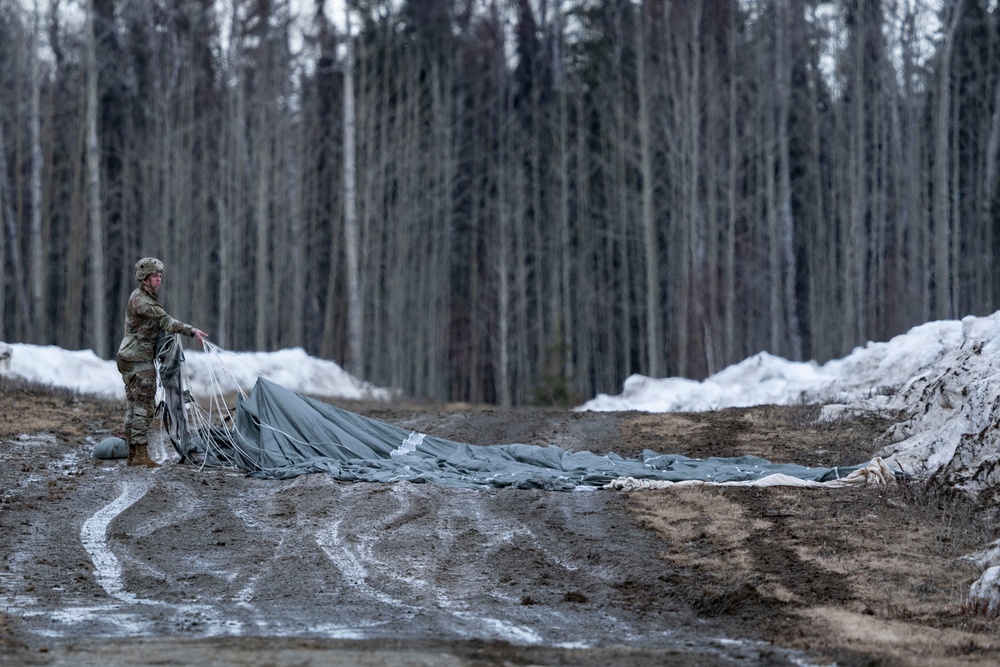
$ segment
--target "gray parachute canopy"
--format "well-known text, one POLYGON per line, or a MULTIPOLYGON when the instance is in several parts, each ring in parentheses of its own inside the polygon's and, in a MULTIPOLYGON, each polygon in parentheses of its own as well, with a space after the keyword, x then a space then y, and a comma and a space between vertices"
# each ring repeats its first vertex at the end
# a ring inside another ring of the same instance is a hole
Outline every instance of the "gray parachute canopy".
POLYGON ((815 482, 836 479, 858 468, 811 468, 790 464, 774 464, 757 457, 693 459, 677 455, 664 455, 647 450, 637 459, 627 459, 615 454, 599 455, 589 452, 569 452, 558 447, 520 444, 478 446, 407 431, 306 397, 261 378, 247 397, 238 403, 231 427, 204 429, 192 437, 208 465, 234 465, 259 478, 286 479, 307 473, 324 472, 344 481, 425 482, 464 488, 506 487, 569 490, 579 487, 600 487, 620 477, 655 480, 753 481, 775 472, 815 482))

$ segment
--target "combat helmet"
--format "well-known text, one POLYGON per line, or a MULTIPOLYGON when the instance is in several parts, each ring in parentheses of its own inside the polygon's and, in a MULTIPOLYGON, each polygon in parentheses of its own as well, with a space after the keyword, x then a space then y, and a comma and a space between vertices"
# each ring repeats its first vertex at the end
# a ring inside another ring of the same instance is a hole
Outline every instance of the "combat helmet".
POLYGON ((135 276, 137 280, 141 281, 153 274, 164 272, 164 264, 159 259, 152 257, 147 257, 139 260, 135 265, 135 276))

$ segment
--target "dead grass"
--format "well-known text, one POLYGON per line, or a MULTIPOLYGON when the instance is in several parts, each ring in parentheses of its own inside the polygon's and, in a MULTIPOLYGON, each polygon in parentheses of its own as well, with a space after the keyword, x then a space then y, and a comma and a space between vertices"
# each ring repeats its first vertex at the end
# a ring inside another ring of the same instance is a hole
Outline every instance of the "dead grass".
POLYGON ((23 433, 33 434, 46 432, 72 439, 87 437, 104 437, 110 433, 109 424, 117 425, 121 421, 124 410, 124 402, 86 395, 64 388, 55 388, 48 385, 0 376, 0 440, 13 438, 23 433))
POLYGON ((843 651, 860 653, 898 664, 984 664, 1000 656, 1000 623, 966 614, 963 608, 970 584, 979 574, 960 558, 995 538, 997 528, 991 516, 966 497, 926 484, 906 484, 887 489, 709 488, 634 492, 628 498, 640 524, 658 532, 665 544, 661 559, 692 574, 672 584, 706 616, 729 616, 768 641, 809 650, 826 650, 831 659, 853 662, 843 651))

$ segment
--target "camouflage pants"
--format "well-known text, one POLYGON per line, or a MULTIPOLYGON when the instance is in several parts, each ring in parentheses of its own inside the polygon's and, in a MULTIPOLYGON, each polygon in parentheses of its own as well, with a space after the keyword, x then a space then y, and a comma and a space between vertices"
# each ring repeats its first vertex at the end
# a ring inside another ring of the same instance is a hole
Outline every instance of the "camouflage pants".
POLYGON ((126 409, 124 421, 124 438, 130 446, 148 445, 148 433, 155 411, 156 373, 154 365, 149 362, 138 362, 118 360, 117 364, 125 385, 126 395, 126 409))

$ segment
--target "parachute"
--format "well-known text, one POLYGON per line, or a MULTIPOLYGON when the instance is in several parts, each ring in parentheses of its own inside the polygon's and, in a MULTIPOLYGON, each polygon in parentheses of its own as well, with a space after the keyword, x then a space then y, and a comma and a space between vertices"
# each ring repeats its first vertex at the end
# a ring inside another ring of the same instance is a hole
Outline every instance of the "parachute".
POLYGON ((157 410, 162 413, 164 426, 169 439, 180 457, 180 463, 193 462, 197 450, 189 433, 185 407, 187 403, 192 403, 193 399, 188 391, 184 389, 182 369, 184 359, 183 350, 177 334, 162 334, 158 340, 156 361, 161 385, 163 389, 163 399, 157 410))
POLYGON ((647 480, 726 482, 757 480, 778 473, 804 480, 820 482, 844 477, 863 466, 843 468, 811 468, 790 464, 774 464, 756 456, 698 459, 646 451, 634 460, 611 453, 602 455, 584 451, 576 452, 553 446, 518 444, 478 446, 405 430, 301 395, 261 377, 248 395, 238 402, 230 427, 206 427, 191 435, 195 450, 200 450, 203 466, 234 466, 257 478, 288 479, 307 473, 326 473, 347 482, 424 482, 459 488, 534 488, 556 490, 599 488, 624 477, 647 480))
MULTIPOLYGON (((164 396, 161 406, 167 434, 182 461, 205 467, 236 467, 257 478, 290 479, 308 473, 326 473, 344 482, 399 482, 432 483, 455 488, 532 488, 563 491, 605 488, 655 488, 664 484, 697 482, 719 484, 759 483, 768 478, 801 485, 836 484, 852 476, 863 483, 894 476, 892 472, 870 464, 848 467, 814 468, 791 464, 776 464, 755 456, 697 459, 646 450, 637 458, 625 458, 614 453, 601 455, 586 451, 569 451, 553 445, 508 444, 485 446, 463 443, 395 427, 296 392, 261 376, 248 394, 240 394, 234 410, 224 406, 219 395, 214 397, 211 412, 205 412, 183 387, 183 352, 175 336, 165 336, 159 344, 157 363, 164 396)), ((217 353, 222 350, 207 342, 206 348, 217 353)))

